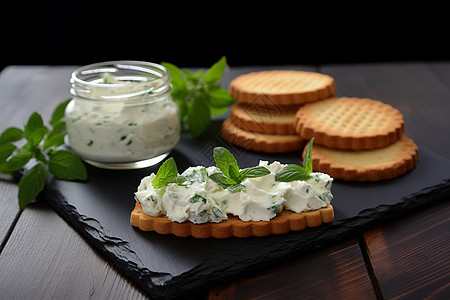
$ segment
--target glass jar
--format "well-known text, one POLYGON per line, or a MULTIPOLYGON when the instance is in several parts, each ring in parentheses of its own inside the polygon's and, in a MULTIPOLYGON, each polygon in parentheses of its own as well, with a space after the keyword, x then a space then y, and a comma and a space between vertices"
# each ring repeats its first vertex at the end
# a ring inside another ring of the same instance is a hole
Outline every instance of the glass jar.
POLYGON ((73 97, 66 109, 65 116, 70 147, 81 159, 94 166, 110 169, 134 169, 147 167, 156 164, 164 159, 176 145, 180 137, 180 124, 178 107, 171 97, 171 78, 167 69, 160 65, 152 63, 136 61, 111 61, 84 66, 73 72, 71 78, 72 87, 70 91, 73 97))

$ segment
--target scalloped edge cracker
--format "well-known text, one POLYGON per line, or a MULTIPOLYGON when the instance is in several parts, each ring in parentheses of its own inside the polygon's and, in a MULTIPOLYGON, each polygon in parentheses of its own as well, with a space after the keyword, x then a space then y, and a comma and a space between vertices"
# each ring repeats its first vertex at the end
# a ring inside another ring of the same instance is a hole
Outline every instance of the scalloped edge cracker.
POLYGON ((324 223, 329 223, 333 221, 334 217, 334 210, 332 205, 316 210, 298 213, 286 210, 278 213, 276 217, 269 221, 243 221, 238 218, 230 215, 229 219, 218 223, 213 223, 195 224, 189 221, 181 223, 171 221, 165 217, 152 217, 143 212, 140 202, 136 202, 134 210, 132 211, 130 221, 132 226, 136 227, 143 231, 154 231, 160 234, 172 234, 179 237, 210 238, 214 238, 223 239, 233 237, 245 238, 253 236, 262 237, 274 234, 284 234, 290 231, 299 231, 309 227, 317 227, 324 223))

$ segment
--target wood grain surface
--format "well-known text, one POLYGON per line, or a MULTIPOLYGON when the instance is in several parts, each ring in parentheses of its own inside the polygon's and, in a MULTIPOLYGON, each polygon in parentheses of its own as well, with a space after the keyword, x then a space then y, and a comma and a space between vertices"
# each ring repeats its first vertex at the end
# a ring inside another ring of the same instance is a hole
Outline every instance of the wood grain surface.
MULTIPOLYGON (((449 198, 442 203, 393 222, 372 229, 360 236, 299 257, 290 258, 288 262, 266 269, 218 286, 209 291, 199 291, 194 299, 287 299, 320 299, 324 298, 341 299, 382 298, 421 299, 425 298, 450 299, 449 279, 449 198)), ((17 185, 0 179, 0 299, 146 299, 147 297, 110 262, 101 256, 75 231, 68 225, 44 202, 34 203, 21 212, 17 204, 17 185)), ((318 70, 335 77, 338 95, 376 98, 396 106, 405 116, 406 134, 417 142, 438 154, 450 159, 450 76, 450 62, 435 63, 413 62, 403 63, 341 65, 309 66, 304 70, 318 70)), ((69 97, 69 76, 76 67, 17 66, 6 68, 0 75, 0 132, 9 126, 21 126, 33 111, 38 111, 47 121, 55 105, 69 97)), ((266 68, 231 68, 230 78, 249 71, 266 68)))
POLYGON ((450 292, 450 237, 449 233, 450 227, 450 207, 449 202, 444 202, 417 213, 415 213, 400 220, 375 228, 363 234, 372 266, 383 296, 387 299, 402 298, 415 298, 448 299, 450 292))
POLYGON ((265 299, 294 299, 298 298, 307 299, 376 299, 375 294, 366 269, 357 239, 352 239, 347 241, 334 244, 328 247, 300 257, 290 259, 288 263, 281 264, 257 273, 252 276, 241 278, 231 283, 217 287, 211 290, 209 299, 248 299, 252 298, 265 299))

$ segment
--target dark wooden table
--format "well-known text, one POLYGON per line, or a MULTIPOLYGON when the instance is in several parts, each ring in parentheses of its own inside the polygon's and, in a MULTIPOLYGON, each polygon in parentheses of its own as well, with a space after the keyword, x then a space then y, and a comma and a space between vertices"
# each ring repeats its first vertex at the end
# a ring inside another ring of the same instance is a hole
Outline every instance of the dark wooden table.
MULTIPOLYGON (((373 299, 377 298, 394 299, 450 299, 450 194, 439 203, 396 220, 371 229, 361 234, 261 271, 255 272, 205 291, 199 291, 197 299, 290 299, 294 298, 309 299, 373 299)), ((17 185, 7 180, 0 180, 0 299, 141 299, 147 297, 109 261, 105 259, 43 201, 32 204, 22 211, 17 205, 17 185)), ((333 76, 336 80, 338 95, 374 98, 392 104, 404 114, 406 126, 405 134, 418 144, 450 160, 450 62, 410 62, 374 64, 305 66, 301 69, 319 71, 333 76)), ((47 121, 56 104, 69 97, 69 77, 75 66, 12 66, 3 70, 0 76, 0 132, 9 126, 21 126, 33 111, 38 111, 47 121)), ((250 70, 269 69, 269 67, 235 67, 228 74, 228 80, 250 70)))

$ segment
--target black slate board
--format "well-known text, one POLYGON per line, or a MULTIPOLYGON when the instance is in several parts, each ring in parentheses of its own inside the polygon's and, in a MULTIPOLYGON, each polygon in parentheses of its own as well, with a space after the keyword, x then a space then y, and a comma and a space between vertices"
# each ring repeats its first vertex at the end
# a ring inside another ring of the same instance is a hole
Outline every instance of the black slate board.
MULTIPOLYGON (((420 146, 420 161, 414 170, 398 178, 374 183, 351 183, 335 180, 332 190, 335 197, 332 202, 335 209, 335 220, 330 224, 297 232, 260 238, 255 237, 243 239, 231 238, 227 240, 184 238, 141 231, 132 227, 128 221, 135 202, 133 195, 142 178, 157 170, 158 166, 141 170, 121 171, 104 170, 88 166, 88 181, 84 183, 52 180, 41 195, 60 215, 147 293, 155 299, 182 296, 219 284, 256 269, 270 265, 356 234, 370 227, 404 215, 442 200, 450 191, 450 162, 420 146)), ((236 157, 241 168, 257 164, 260 159, 271 161, 278 160, 284 163, 300 163, 300 153, 266 154, 251 152, 228 144, 219 136, 221 120, 215 120, 202 138, 193 141, 188 134, 183 134, 180 142, 171 154, 177 163, 180 172, 192 165, 213 165, 212 148, 220 145, 228 147, 236 157)))

